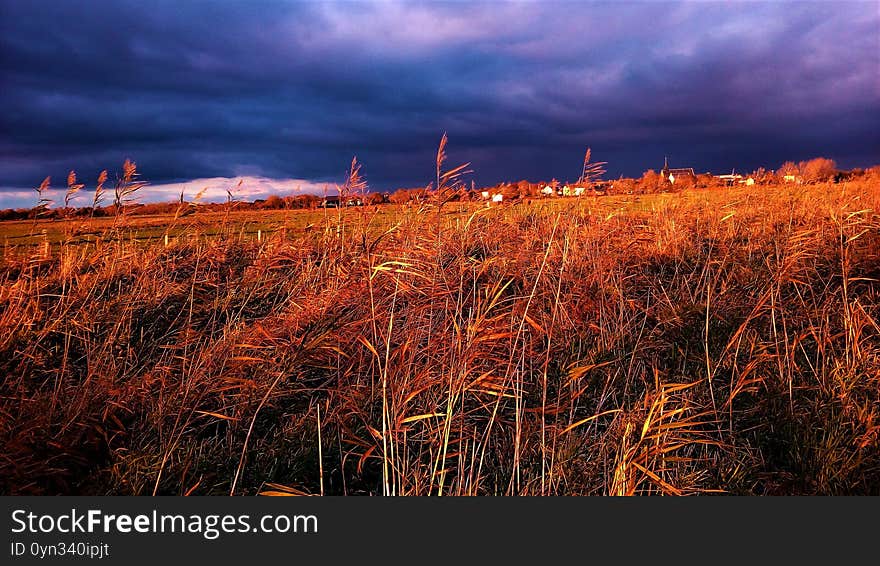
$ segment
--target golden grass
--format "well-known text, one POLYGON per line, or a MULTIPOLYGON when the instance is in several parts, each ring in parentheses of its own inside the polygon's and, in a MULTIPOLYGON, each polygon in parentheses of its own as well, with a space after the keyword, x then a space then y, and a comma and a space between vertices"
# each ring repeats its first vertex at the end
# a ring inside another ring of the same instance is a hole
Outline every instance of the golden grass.
POLYGON ((87 245, 59 235, 48 249, 38 236, 7 245, 0 272, 0 492, 7 494, 385 494, 389 495, 574 494, 880 494, 880 362, 878 358, 878 277, 880 273, 880 186, 863 183, 696 191, 675 195, 539 200, 500 207, 396 207, 280 219, 258 239, 235 223, 239 213, 187 217, 173 230, 156 223, 154 240, 133 240, 131 225, 87 245))

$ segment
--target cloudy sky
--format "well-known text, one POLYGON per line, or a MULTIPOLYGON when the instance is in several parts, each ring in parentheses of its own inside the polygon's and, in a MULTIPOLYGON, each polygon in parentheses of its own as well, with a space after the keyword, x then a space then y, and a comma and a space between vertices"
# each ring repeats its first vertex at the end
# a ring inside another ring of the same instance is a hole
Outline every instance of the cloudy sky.
POLYGON ((508 180, 577 179, 587 145, 596 159, 608 161, 608 176, 636 176, 648 168, 660 168, 666 154, 672 166, 692 166, 701 171, 746 170, 825 155, 847 168, 880 163, 880 6, 877 2, 587 2, 343 2, 94 0, 0 0, 0 207, 31 205, 34 187, 48 174, 59 187, 73 168, 90 187, 101 169, 118 170, 126 157, 136 161, 144 179, 154 184, 149 200, 172 200, 184 182, 188 190, 207 185, 218 197, 231 178, 247 177, 246 195, 319 190, 323 183, 340 182, 354 154, 373 190, 428 184, 432 177, 434 153, 442 133, 449 132, 449 164, 471 161, 477 186, 508 180))

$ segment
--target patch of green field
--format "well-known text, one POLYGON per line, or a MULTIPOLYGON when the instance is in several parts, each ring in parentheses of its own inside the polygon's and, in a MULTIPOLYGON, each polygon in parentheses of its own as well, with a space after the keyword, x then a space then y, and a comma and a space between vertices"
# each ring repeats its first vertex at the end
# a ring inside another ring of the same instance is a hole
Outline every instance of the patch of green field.
MULTIPOLYGON (((4 255, 13 253, 12 249, 47 244, 53 247, 63 244, 74 245, 87 245, 99 239, 104 241, 119 240, 146 242, 167 238, 172 240, 185 234, 187 238, 198 237, 209 238, 232 233, 242 238, 255 238, 282 230, 302 231, 307 228, 320 229, 342 223, 365 223, 373 230, 383 231, 412 214, 426 209, 415 203, 404 205, 386 204, 380 206, 348 209, 252 210, 225 212, 196 212, 179 218, 169 215, 130 216, 123 219, 104 217, 89 219, 0 221, 0 240, 4 255)), ((572 212, 580 210, 605 216, 635 212, 657 212, 670 203, 721 204, 734 201, 748 193, 749 189, 732 188, 643 195, 621 195, 554 198, 527 198, 499 205, 476 202, 447 203, 442 209, 443 216, 450 222, 478 213, 503 214, 507 211, 529 208, 537 212, 572 212)))

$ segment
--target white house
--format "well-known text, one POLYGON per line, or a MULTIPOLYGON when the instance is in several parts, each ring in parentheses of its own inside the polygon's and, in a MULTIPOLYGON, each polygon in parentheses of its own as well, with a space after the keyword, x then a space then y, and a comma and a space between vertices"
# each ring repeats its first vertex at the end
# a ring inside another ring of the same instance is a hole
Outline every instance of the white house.
POLYGON ((730 174, 716 175, 715 178, 725 182, 727 185, 731 185, 735 183, 740 182, 743 178, 743 176, 739 174, 734 174, 730 174))

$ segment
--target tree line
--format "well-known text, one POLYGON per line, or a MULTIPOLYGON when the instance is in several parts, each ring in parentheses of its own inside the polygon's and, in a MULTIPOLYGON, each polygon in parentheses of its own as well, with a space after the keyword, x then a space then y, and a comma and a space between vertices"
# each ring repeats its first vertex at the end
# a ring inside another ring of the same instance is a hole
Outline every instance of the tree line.
MULTIPOLYGON (((251 202, 234 199, 230 190, 226 202, 199 202, 200 194, 191 202, 185 201, 183 195, 176 201, 153 203, 139 203, 126 198, 126 191, 136 187, 134 164, 126 161, 125 172, 114 188, 113 204, 100 205, 107 176, 105 171, 99 177, 92 206, 71 207, 73 196, 85 186, 77 181, 75 172, 70 172, 63 207, 49 207, 50 202, 44 195, 51 180, 47 177, 36 191, 39 203, 33 207, 0 209, 0 220, 51 219, 114 217, 124 210, 126 215, 175 215, 182 216, 196 212, 228 212, 232 210, 290 210, 319 208, 325 200, 321 195, 308 194, 283 196, 274 194, 251 202)), ((783 184, 791 182, 805 184, 863 179, 880 180, 880 164, 867 169, 840 170, 833 159, 818 157, 796 163, 788 160, 775 170, 758 169, 741 177, 752 180, 752 184, 762 186, 783 184)), ((730 181, 708 173, 680 176, 672 183, 655 170, 649 169, 639 178, 620 177, 614 180, 594 181, 587 183, 590 194, 646 194, 694 189, 705 189, 726 186, 730 181)), ((574 186, 578 183, 563 183, 554 178, 549 181, 533 182, 525 180, 514 182, 502 182, 492 186, 466 189, 463 185, 443 196, 444 201, 458 201, 483 200, 486 194, 501 194, 505 201, 527 198, 545 198, 545 187, 551 187, 553 197, 566 185, 574 186)), ((363 204, 373 206, 388 202, 398 204, 436 200, 435 190, 429 187, 401 188, 390 193, 368 192, 361 195, 363 204)))

